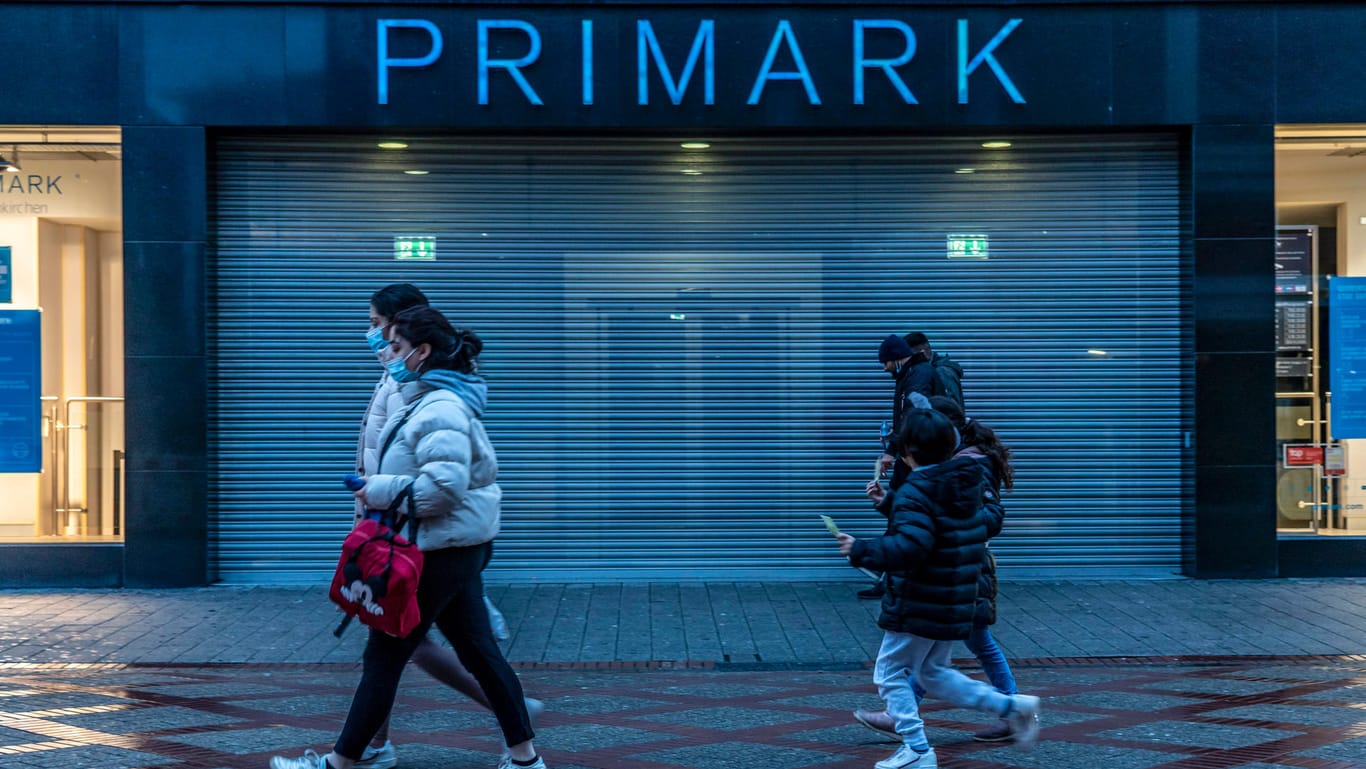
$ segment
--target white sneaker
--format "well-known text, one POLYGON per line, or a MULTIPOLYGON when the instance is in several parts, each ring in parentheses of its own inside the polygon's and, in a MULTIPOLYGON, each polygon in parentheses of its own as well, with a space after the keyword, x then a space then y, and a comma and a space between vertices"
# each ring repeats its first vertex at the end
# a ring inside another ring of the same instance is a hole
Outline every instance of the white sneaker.
POLYGON ((545 702, 534 698, 524 697, 525 706, 527 711, 531 727, 534 729, 539 719, 545 710, 545 702))
POLYGON ((396 750, 391 741, 386 740, 383 746, 377 748, 367 745, 360 758, 354 765, 354 769, 391 769, 397 765, 396 750))
POLYGON ((938 769, 936 754, 932 748, 924 753, 917 752, 908 745, 903 744, 892 756, 876 763, 874 769, 907 769, 912 767, 916 769, 938 769))
POLYGON ((1011 696, 1011 710, 1005 717, 1009 724, 1013 734, 1015 746, 1023 750, 1029 750, 1036 740, 1040 728, 1039 723, 1040 700, 1037 696, 1015 694, 1011 696))
POLYGON ((524 767, 518 764, 513 763, 510 753, 504 752, 501 760, 498 765, 498 769, 547 769, 544 760, 538 754, 534 763, 524 767))
POLYGON ((301 758, 287 758, 280 756, 272 757, 269 765, 271 769, 330 769, 330 765, 326 762, 324 757, 309 748, 301 758))

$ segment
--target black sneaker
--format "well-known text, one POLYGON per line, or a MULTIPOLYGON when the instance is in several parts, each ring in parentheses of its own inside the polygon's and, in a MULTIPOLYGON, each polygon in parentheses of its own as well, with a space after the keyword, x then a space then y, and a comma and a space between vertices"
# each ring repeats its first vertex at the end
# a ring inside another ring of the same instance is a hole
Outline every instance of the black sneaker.
POLYGON ((879 599, 883 597, 885 593, 885 588, 882 583, 878 583, 871 587, 857 592, 858 599, 879 599))

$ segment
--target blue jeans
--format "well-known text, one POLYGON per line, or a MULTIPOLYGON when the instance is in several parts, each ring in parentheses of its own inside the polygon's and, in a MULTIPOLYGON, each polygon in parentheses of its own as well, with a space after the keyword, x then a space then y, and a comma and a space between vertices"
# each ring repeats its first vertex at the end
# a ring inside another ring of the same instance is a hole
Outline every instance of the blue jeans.
MULTIPOLYGON (((991 684, 1002 694, 1011 695, 1017 694, 1018 690, 1013 675, 1001 649, 992 636, 988 626, 975 626, 965 644, 977 659, 991 684)), ((926 692, 917 681, 912 681, 912 687, 917 703, 923 699, 926 692)))

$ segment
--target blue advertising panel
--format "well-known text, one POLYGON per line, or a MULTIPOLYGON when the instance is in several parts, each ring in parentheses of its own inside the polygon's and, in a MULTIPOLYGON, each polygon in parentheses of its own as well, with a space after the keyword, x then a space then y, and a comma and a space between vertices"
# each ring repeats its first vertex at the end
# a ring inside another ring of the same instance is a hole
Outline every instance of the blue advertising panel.
POLYGON ((1330 432, 1335 439, 1366 438, 1366 278, 1330 278, 1330 349, 1331 361, 1330 386, 1332 398, 1330 432))
POLYGON ((38 473, 42 470, 41 401, 41 379, 40 310, 0 310, 0 473, 38 473))
POLYGON ((0 246, 0 304, 12 303, 12 263, 11 246, 0 246))

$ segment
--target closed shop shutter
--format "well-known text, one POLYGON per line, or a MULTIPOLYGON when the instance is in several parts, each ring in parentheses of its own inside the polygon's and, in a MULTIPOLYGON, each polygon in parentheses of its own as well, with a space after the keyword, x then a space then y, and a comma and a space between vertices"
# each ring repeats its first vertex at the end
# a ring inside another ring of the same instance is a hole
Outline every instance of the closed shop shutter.
POLYGON ((486 342, 480 366, 492 389, 486 424, 498 453, 505 508, 491 576, 508 581, 685 579, 798 580, 851 576, 817 514, 828 513, 856 536, 880 532, 880 521, 861 493, 880 451, 877 428, 889 415, 893 383, 875 361, 879 341, 890 332, 922 331, 967 370, 963 383, 970 415, 992 426, 1015 451, 1018 486, 1007 496, 1008 524, 993 546, 1006 576, 1158 575, 1178 571, 1189 500, 1190 325, 1182 254, 1180 144, 1172 135, 1016 136, 1008 149, 984 149, 982 137, 717 139, 707 149, 684 149, 678 140, 617 138, 495 139, 411 137, 406 150, 379 150, 376 136, 224 136, 215 143, 211 302, 211 559, 221 580, 232 583, 322 582, 329 574, 352 511, 340 478, 352 468, 357 427, 380 368, 366 346, 368 296, 386 283, 413 281, 457 324, 474 328, 486 342), (434 260, 395 259, 407 238, 431 238, 434 260))

